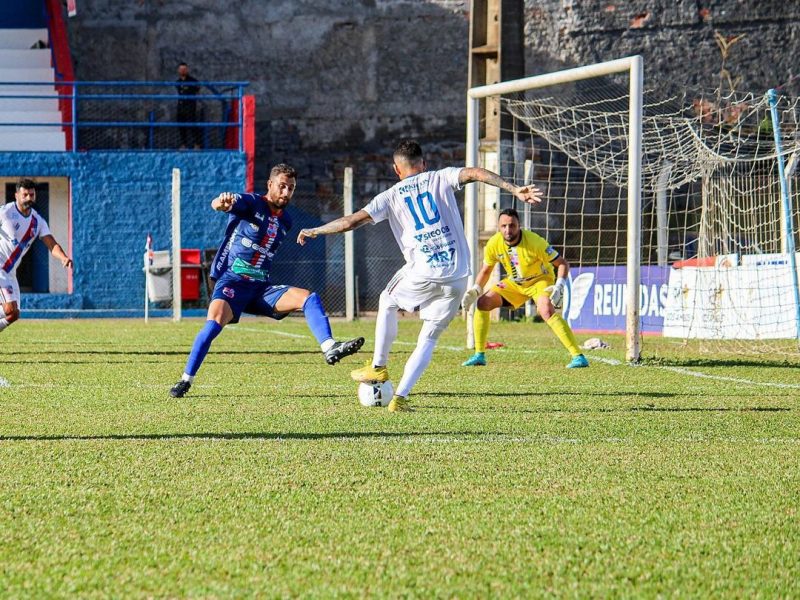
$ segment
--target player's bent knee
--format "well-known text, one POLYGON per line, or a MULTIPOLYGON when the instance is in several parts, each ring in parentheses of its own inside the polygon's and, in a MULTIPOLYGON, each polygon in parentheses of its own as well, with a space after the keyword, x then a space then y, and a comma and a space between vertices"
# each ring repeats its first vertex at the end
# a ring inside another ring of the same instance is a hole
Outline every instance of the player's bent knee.
POLYGON ((395 301, 389 293, 385 289, 381 294, 379 298, 379 310, 389 309, 393 308, 397 309, 398 307, 395 301))
POLYGON ((436 321, 438 322, 430 321, 424 321, 419 337, 425 337, 433 340, 437 340, 447 328, 450 322, 436 321))
POLYGON ((320 296, 315 292, 310 292, 307 290, 296 288, 299 293, 301 293, 296 296, 300 303, 300 309, 305 310, 306 305, 310 302, 317 304, 322 307, 322 300, 320 296))
POLYGON ((20 319, 20 311, 17 307, 6 312, 5 317, 6 321, 10 324, 20 319))

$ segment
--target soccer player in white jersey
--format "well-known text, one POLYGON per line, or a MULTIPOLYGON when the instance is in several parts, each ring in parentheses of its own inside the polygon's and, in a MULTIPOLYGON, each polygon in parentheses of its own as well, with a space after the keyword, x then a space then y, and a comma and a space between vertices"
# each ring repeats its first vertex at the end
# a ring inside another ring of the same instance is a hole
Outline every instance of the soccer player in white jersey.
POLYGON ((55 258, 61 261, 63 268, 72 267, 72 262, 52 235, 46 222, 33 207, 36 201, 35 182, 29 179, 20 179, 16 185, 15 201, 0 207, 0 302, 2 303, 3 315, 0 319, 0 332, 20 318, 20 291, 16 276, 16 271, 20 261, 36 239, 40 238, 55 258))
POLYGON ((471 261, 461 218, 453 191, 470 182, 481 182, 504 189, 526 203, 541 202, 541 191, 534 186, 519 187, 508 182, 496 174, 481 168, 447 168, 436 171, 427 171, 421 148, 414 140, 402 140, 393 153, 394 169, 401 181, 390 189, 376 196, 364 209, 315 228, 301 230, 296 241, 302 245, 310 238, 349 231, 362 225, 387 220, 405 258, 406 264, 396 273, 380 296, 372 363, 350 373, 353 379, 360 382, 383 382, 389 379, 387 364, 390 350, 397 333, 397 310, 419 311, 423 324, 416 347, 406 363, 403 374, 388 408, 392 412, 411 411, 408 395, 428 365, 439 337, 457 313, 463 297, 466 304, 474 302, 478 294, 465 296, 471 261))

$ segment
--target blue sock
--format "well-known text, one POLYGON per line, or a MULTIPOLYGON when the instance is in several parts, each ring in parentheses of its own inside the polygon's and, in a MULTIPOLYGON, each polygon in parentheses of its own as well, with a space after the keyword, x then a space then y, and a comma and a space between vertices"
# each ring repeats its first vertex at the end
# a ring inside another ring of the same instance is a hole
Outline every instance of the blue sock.
POLYGON ((311 331, 319 344, 333 338, 329 321, 322 304, 321 297, 314 291, 305 301, 303 307, 304 316, 311 331))
POLYGON ((190 354, 186 364, 185 373, 191 376, 196 374, 200 367, 209 350, 211 343, 218 335, 222 330, 222 326, 213 320, 207 320, 205 326, 201 330, 196 337, 190 354))

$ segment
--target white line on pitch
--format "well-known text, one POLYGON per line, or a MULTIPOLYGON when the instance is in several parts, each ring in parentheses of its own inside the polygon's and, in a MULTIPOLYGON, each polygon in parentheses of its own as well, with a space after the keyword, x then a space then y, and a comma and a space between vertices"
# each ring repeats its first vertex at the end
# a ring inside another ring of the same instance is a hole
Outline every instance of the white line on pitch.
POLYGON ((758 382, 746 379, 723 376, 711 375, 679 367, 659 366, 654 366, 656 368, 682 374, 689 375, 695 377, 753 385, 758 385, 772 387, 794 389, 800 389, 800 384, 792 384, 772 382, 758 382))
MULTIPOLYGON (((738 378, 708 374, 679 367, 633 365, 637 368, 655 368, 699 378, 758 386, 774 387, 784 389, 800 389, 800 384, 793 384, 770 382, 762 382, 738 378)), ((591 361, 601 362, 613 366, 625 365, 622 361, 589 354, 591 361)), ((264 331, 295 338, 306 338, 311 336, 290 333, 272 329, 268 329, 264 331)), ((437 349, 465 352, 466 348, 460 347, 437 345, 437 349)), ((519 349, 513 352, 521 354, 538 354, 540 351, 519 349)), ((396 340, 394 344, 416 346, 416 342, 408 342, 396 340)), ((263 330, 243 327, 237 327, 241 330, 263 332, 263 330)))
POLYGON ((2 377, 0 377, 0 388, 5 387, 11 387, 11 383, 9 381, 2 377))

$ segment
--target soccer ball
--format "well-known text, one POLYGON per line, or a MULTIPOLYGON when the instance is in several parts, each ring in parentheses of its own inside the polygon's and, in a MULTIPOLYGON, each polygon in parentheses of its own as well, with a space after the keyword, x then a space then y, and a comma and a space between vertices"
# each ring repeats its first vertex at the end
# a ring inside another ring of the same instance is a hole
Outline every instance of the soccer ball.
POLYGON ((360 383, 358 387, 358 397, 361 404, 366 407, 383 407, 388 406, 392 398, 394 391, 393 386, 391 381, 387 381, 382 383, 360 383))

